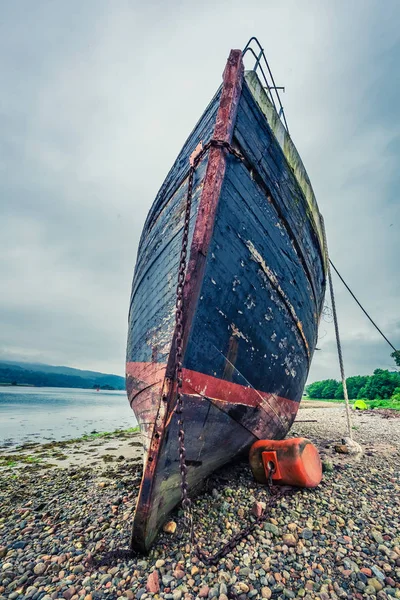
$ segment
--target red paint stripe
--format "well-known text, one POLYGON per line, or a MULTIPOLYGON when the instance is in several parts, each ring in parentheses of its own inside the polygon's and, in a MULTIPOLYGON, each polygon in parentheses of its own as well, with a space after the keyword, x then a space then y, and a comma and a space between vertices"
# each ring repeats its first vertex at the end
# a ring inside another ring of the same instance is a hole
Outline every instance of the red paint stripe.
POLYGON ((262 406, 266 403, 270 405, 272 402, 275 407, 282 406, 284 410, 290 407, 290 412, 298 410, 298 402, 270 393, 257 390, 249 385, 247 386, 224 380, 195 371, 183 369, 183 392, 189 394, 197 393, 206 397, 234 405, 241 404, 253 407, 262 406))
POLYGON ((131 376, 147 384, 153 384, 158 382, 162 383, 165 373, 166 365, 165 363, 145 362, 126 362, 126 375, 131 376))
MULTIPOLYGON (((190 395, 194 393, 220 402, 229 403, 233 405, 241 404, 252 407, 263 406, 268 405, 269 407, 273 406, 276 411, 281 410, 286 413, 292 413, 297 411, 299 403, 272 393, 257 390, 250 386, 243 385, 228 381, 199 372, 193 370, 183 369, 183 393, 190 395)), ((166 368, 166 364, 146 362, 129 362, 127 365, 127 373, 149 384, 154 383, 159 380, 166 368)))

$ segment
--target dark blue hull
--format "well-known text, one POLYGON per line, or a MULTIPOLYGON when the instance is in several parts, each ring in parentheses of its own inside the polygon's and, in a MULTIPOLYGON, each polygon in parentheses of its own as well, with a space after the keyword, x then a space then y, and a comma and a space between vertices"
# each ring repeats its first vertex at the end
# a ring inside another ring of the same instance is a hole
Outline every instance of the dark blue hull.
POLYGON ((127 386, 129 399, 144 433, 145 469, 134 522, 133 544, 143 550, 148 548, 168 513, 180 500, 174 376, 175 297, 186 195, 189 157, 199 142, 204 145, 211 139, 223 140, 242 153, 243 161, 219 148, 210 148, 196 170, 189 239, 190 257, 186 275, 184 298, 184 413, 189 485, 193 488, 213 471, 260 438, 281 438, 286 435, 295 417, 307 377, 316 342, 325 289, 325 268, 321 240, 320 217, 306 172, 290 139, 277 120, 271 120, 271 108, 254 73, 243 76, 241 54, 232 50, 224 76, 223 84, 185 145, 152 207, 142 235, 132 289, 127 354, 127 386))

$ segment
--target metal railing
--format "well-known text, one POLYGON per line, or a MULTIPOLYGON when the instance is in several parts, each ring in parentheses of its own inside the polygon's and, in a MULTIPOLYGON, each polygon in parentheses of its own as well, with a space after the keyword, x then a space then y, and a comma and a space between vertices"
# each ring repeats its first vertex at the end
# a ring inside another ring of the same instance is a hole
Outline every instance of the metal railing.
POLYGON ((259 76, 265 90, 288 134, 289 130, 280 96, 278 90, 286 91, 284 87, 277 87, 263 49, 260 43, 256 37, 251 37, 244 49, 242 53, 243 57, 248 53, 252 54, 256 60, 253 69, 259 76))

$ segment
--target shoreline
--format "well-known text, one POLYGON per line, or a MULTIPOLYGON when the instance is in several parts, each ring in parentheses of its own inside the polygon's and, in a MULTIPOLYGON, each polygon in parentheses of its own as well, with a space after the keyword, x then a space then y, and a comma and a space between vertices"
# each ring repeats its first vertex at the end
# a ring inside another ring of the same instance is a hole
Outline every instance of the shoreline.
MULTIPOLYGON (((127 559, 121 555, 109 558, 108 564, 97 568, 87 559, 99 559, 108 552, 128 547, 132 518, 142 470, 142 450, 139 432, 128 430, 72 440, 3 452, 8 457, 22 452, 35 457, 35 449, 50 455, 37 462, 21 462, 20 466, 2 467, 0 471, 0 600, 145 600, 151 598, 171 600, 193 600, 197 598, 290 600, 297 598, 325 600, 400 598, 400 429, 398 419, 387 419, 380 414, 353 413, 354 438, 363 445, 364 455, 356 458, 335 453, 334 447, 345 433, 345 406, 332 404, 327 409, 304 407, 292 428, 291 435, 306 436, 317 445, 325 466, 323 482, 316 490, 300 490, 291 496, 284 496, 270 512, 267 519, 214 567, 207 567, 189 551, 180 508, 170 515, 177 525, 174 535, 162 532, 148 555, 127 559), (44 469, 44 461, 55 465, 44 469), (55 457, 58 452, 68 457, 55 457)), ((267 488, 253 480, 247 460, 225 467, 212 475, 198 496, 193 498, 193 516, 197 538, 212 553, 238 530, 252 522, 254 503, 268 500, 267 488)))

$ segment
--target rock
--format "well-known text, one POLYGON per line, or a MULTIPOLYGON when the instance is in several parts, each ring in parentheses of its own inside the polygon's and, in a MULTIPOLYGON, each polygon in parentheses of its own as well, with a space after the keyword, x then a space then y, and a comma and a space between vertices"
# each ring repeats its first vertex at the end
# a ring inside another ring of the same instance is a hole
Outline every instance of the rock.
POLYGON ((280 530, 279 532, 279 528, 275 525, 271 523, 265 523, 264 526, 264 530, 269 532, 276 536, 279 536, 280 530))
POLYGON ((323 460, 322 463, 322 471, 327 473, 329 472, 333 472, 334 470, 334 466, 331 460, 323 460))
POLYGON ((369 585, 364 588, 364 594, 369 595, 376 595, 376 591, 374 587, 370 585, 369 585))
POLYGON ((272 594, 272 592, 270 588, 266 586, 265 586, 261 588, 261 597, 268 600, 271 598, 272 594))
POLYGON ((306 540, 308 540, 312 539, 313 535, 313 531, 308 528, 304 528, 301 533, 301 537, 306 540))
POLYGON ((375 541, 379 544, 383 544, 384 540, 380 532, 378 531, 373 530, 372 532, 371 530, 371 534, 375 541))
POLYGON ((259 502, 255 501, 252 507, 252 514, 257 518, 261 517, 266 507, 266 503, 264 502, 259 502))
POLYGON ((227 595, 228 593, 227 587, 225 583, 223 582, 222 582, 219 587, 219 592, 220 596, 223 595, 227 595))
POLYGON ((155 564, 155 566, 158 570, 159 569, 165 565, 165 560, 161 559, 158 559, 155 564))
POLYGON ((347 451, 348 454, 361 454, 362 452, 362 447, 356 442, 350 438, 346 437, 342 439, 342 444, 346 446, 348 450, 347 451))
POLYGON ((171 582, 175 579, 172 576, 168 575, 163 575, 162 578, 162 582, 164 586, 165 587, 169 587, 171 582))
POLYGON ((337 445, 334 447, 336 452, 342 454, 347 454, 349 453, 348 448, 346 445, 337 445))
POLYGON ((292 547, 296 546, 297 542, 297 541, 294 535, 292 534, 284 534, 282 538, 284 544, 285 544, 290 547, 292 547))
POLYGON ((207 598, 209 593, 209 587, 206 585, 201 587, 198 593, 198 596, 201 598, 207 598))
POLYGON ((44 563, 37 563, 34 568, 33 570, 35 575, 41 575, 45 572, 47 567, 46 566, 44 563))
POLYGON ((371 567, 371 569, 373 573, 376 577, 377 578, 383 582, 385 578, 385 576, 375 565, 371 567))
POLYGON ((177 526, 176 522, 172 521, 169 521, 163 525, 163 531, 170 534, 174 534, 176 530, 177 526))
POLYGON ((153 570, 148 576, 146 586, 147 591, 150 592, 154 594, 159 592, 160 588, 159 575, 157 570, 153 570))
POLYGON ((182 569, 181 565, 180 564, 178 569, 174 570, 173 574, 175 578, 175 579, 179 580, 184 578, 185 574, 185 573, 182 569))
POLYGON ((368 586, 369 586, 374 588, 374 590, 379 591, 383 589, 383 584, 380 582, 379 582, 377 578, 372 578, 368 579, 368 586))

